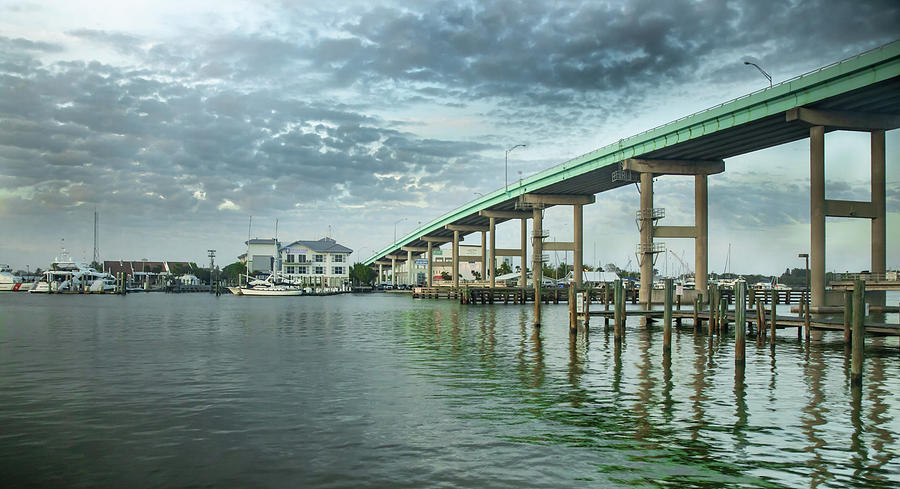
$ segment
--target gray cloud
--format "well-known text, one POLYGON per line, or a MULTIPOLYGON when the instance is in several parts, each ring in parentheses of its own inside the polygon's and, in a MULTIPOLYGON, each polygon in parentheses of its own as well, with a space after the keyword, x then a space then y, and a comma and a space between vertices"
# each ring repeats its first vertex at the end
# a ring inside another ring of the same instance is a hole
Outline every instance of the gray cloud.
MULTIPOLYGON (((746 2, 692 1, 638 2, 424 2, 370 7, 367 3, 300 9, 288 2, 263 29, 183 32, 165 37, 74 26, 52 40, 0 37, 0 214, 22 204, 30 212, 80 212, 87 206, 101 206, 128 229, 128 216, 139 216, 147 227, 219 221, 234 213, 274 214, 315 209, 323 216, 347 208, 358 209, 350 221, 361 223, 375 213, 417 211, 417 219, 435 216, 479 192, 496 188, 502 177, 502 151, 512 139, 559 146, 559 158, 519 156, 515 168, 531 171, 567 158, 572 141, 592 140, 604 131, 616 134, 626 107, 633 118, 653 109, 661 94, 695 94, 759 76, 739 63, 747 56, 756 59, 779 79, 893 39, 900 19, 896 2, 746 2), (429 127, 427 133, 410 113, 427 118, 437 111, 460 115, 459 127, 429 127), (99 46, 128 60, 80 59, 75 54, 99 46), (482 127, 471 129, 465 119, 476 120, 482 127)), ((711 198, 721 190, 722 211, 740 212, 751 204, 749 186, 730 179, 725 187, 710 186, 711 198)), ((801 222, 805 217, 793 188, 774 186, 762 198, 787 199, 793 204, 775 212, 780 222, 801 222)), ((852 194, 858 188, 829 187, 835 195, 852 194)), ((900 199, 891 189, 889 202, 900 199)))

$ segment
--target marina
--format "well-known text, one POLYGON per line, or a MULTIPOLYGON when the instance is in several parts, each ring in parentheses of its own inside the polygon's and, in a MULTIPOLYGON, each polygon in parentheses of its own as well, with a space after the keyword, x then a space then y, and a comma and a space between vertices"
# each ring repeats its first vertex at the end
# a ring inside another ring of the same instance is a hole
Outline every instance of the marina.
POLYGON ((900 7, 890 2, 512 2, 341 2, 304 8, 290 2, 144 3, 139 9, 112 1, 0 6, 0 131, 0 488, 548 488, 900 488, 900 270, 897 225, 900 106, 900 7))

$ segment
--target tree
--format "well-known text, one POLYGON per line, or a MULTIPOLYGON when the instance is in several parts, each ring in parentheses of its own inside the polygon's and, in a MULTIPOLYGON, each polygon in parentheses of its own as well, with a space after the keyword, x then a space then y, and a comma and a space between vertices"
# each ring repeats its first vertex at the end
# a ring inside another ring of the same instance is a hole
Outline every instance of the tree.
POLYGON ((452 277, 449 272, 445 271, 443 271, 442 270, 441 275, 442 280, 451 280, 452 278, 452 277))
POLYGON ((498 276, 500 276, 512 273, 512 270, 508 262, 505 261, 504 260, 496 270, 497 277, 498 276))
POLYGON ((186 274, 190 272, 190 267, 187 265, 181 263, 177 263, 172 266, 171 271, 174 276, 181 276, 186 274))
POLYGON ((162 265, 157 264, 151 268, 150 272, 157 274, 160 274, 163 270, 163 269, 162 265))
POLYGON ((357 262, 353 264, 350 270, 350 278, 357 284, 370 284, 375 278, 376 272, 371 268, 362 263, 357 262))
POLYGON ((473 271, 471 272, 475 281, 481 280, 481 273, 477 271, 473 271))
POLYGON ((242 263, 239 261, 230 264, 226 266, 222 269, 222 278, 227 281, 236 283, 240 281, 240 276, 246 274, 246 264, 242 263))

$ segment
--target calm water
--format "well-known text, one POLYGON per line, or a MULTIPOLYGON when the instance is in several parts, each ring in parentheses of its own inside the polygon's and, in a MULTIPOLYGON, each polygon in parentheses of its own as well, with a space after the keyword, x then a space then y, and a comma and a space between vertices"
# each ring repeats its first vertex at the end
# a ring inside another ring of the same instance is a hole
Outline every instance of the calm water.
POLYGON ((596 317, 589 334, 569 339, 566 305, 544 307, 544 327, 535 335, 530 306, 470 306, 384 294, 314 298, 244 298, 231 296, 135 294, 124 297, 19 295, 0 294, 0 486, 11 487, 600 487, 612 486, 897 487, 900 482, 900 363, 897 339, 869 339, 863 389, 849 388, 849 363, 838 334, 807 346, 797 341, 795 330, 782 331, 774 351, 749 341, 745 377, 736 381, 732 339, 712 339, 684 330, 674 333, 671 363, 662 361, 661 329, 647 330, 629 319, 626 343, 619 349, 596 317))

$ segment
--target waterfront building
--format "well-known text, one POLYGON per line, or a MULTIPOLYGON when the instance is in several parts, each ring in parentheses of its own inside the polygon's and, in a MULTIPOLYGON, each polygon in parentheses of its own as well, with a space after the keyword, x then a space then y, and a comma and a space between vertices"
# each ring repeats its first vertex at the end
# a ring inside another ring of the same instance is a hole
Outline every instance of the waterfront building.
POLYGON ((102 263, 102 271, 115 276, 120 273, 124 274, 130 287, 139 284, 149 287, 165 286, 169 278, 185 275, 197 268, 196 264, 183 261, 160 261, 138 260, 107 260, 102 263))
POLYGON ((255 238, 245 242, 247 249, 247 253, 239 257, 240 261, 247 265, 248 274, 254 275, 258 273, 263 273, 267 274, 278 269, 279 265, 277 261, 279 254, 280 242, 273 238, 265 239, 255 238))
POLYGON ((287 280, 296 283, 326 287, 342 287, 349 286, 349 273, 351 265, 349 259, 352 250, 338 243, 333 239, 327 237, 313 241, 305 240, 297 240, 279 249, 276 262, 280 275, 287 280))

